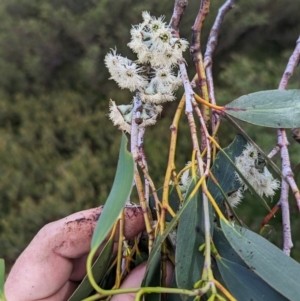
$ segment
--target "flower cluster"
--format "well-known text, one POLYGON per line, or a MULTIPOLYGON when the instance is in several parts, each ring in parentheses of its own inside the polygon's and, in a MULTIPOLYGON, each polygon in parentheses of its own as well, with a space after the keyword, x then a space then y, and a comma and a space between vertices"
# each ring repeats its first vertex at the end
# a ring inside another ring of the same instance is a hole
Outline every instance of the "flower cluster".
MULTIPOLYGON (((270 197, 274 196, 275 192, 280 186, 280 182, 274 178, 265 165, 265 162, 261 155, 257 150, 252 144, 248 143, 240 156, 235 158, 235 163, 237 167, 244 177, 257 193, 261 196, 265 195, 266 197, 270 197)), ((230 204, 235 207, 240 201, 242 196, 242 192, 248 189, 246 184, 236 172, 237 179, 241 185, 241 187, 234 196, 232 194, 233 203, 230 204)), ((231 197, 230 195, 229 200, 230 202, 231 197)))
POLYGON ((136 90, 145 88, 148 84, 147 78, 139 73, 143 72, 143 68, 138 66, 137 64, 132 61, 117 54, 116 50, 112 50, 112 52, 107 54, 105 58, 105 63, 111 74, 111 79, 115 80, 121 88, 127 88, 132 92, 136 90))
MULTIPOLYGON (((131 127, 133 108, 133 104, 127 105, 121 105, 117 106, 114 101, 111 100, 109 109, 110 109, 109 117, 113 122, 113 124, 119 128, 119 129, 129 133, 131 132, 131 127)), ((156 105, 157 106, 147 103, 143 105, 143 109, 141 115, 140 114, 141 122, 139 122, 139 127, 144 127, 156 124, 157 116, 162 112, 162 106, 156 105)))
POLYGON ((135 26, 131 29, 131 35, 132 39, 128 46, 137 54, 139 63, 146 64, 150 63, 153 68, 156 68, 162 66, 172 67, 178 64, 178 60, 182 59, 182 53, 188 48, 188 41, 181 39, 172 37, 171 29, 165 24, 163 16, 158 18, 153 17, 147 12, 143 12, 142 16, 144 21, 140 24, 135 26))
MULTIPOLYGON (((175 100, 174 93, 182 83, 182 81, 179 73, 176 75, 171 68, 178 66, 179 61, 183 61, 182 54, 188 47, 188 42, 183 39, 173 37, 171 29, 164 21, 164 17, 154 18, 147 12, 142 12, 143 22, 132 27, 131 32, 131 41, 127 44, 133 52, 137 54, 137 60, 133 61, 119 55, 115 48, 105 56, 105 63, 111 75, 110 79, 115 80, 121 89, 126 88, 132 92, 138 91, 139 96, 145 105, 143 117, 143 121, 140 126, 145 126, 156 123, 154 120, 161 111, 161 107, 156 105, 165 102, 175 100)), ((113 102, 110 103, 110 117, 116 125, 129 132, 130 128, 129 118, 132 114, 132 105, 125 110, 131 110, 123 112, 122 106, 118 106, 113 102)))

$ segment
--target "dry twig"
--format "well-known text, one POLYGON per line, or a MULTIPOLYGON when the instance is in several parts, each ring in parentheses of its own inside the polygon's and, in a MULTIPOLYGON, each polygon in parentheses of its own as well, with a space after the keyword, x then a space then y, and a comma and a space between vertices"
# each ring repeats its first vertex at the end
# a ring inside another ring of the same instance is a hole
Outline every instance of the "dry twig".
MULTIPOLYGON (((291 168, 291 167, 288 149, 289 143, 287 139, 286 132, 284 129, 277 129, 278 145, 280 149, 282 164, 282 173, 285 179, 282 182, 280 201, 281 206, 282 210, 282 215, 283 231, 284 237, 283 250, 285 254, 290 255, 290 251, 293 246, 291 237, 290 222, 290 216, 288 198, 289 185, 293 192, 296 199, 299 210, 300 210, 300 193, 295 181, 291 168)), ((286 89, 290 77, 291 77, 300 57, 300 36, 296 42, 296 46, 290 58, 281 80, 278 89, 282 90, 286 89)))

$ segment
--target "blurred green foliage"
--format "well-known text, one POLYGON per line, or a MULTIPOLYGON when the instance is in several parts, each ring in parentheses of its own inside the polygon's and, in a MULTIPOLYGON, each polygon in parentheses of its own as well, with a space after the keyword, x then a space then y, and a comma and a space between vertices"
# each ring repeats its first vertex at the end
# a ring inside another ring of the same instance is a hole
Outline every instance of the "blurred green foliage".
MULTIPOLYGON (((142 11, 147 10, 157 16, 164 14, 168 20, 172 13, 173 1, 139 1, 121 0, 117 2, 105 0, 2 0, 0 6, 0 202, 0 257, 4 257, 9 267, 38 230, 46 223, 76 211, 95 206, 104 202, 110 190, 114 177, 121 135, 108 119, 108 101, 111 97, 119 104, 131 102, 131 96, 127 91, 119 90, 114 82, 108 80, 109 76, 103 62, 104 57, 110 48, 117 47, 119 53, 134 58, 127 47, 131 24, 140 23, 142 11)), ((244 94, 261 90, 276 89, 300 31, 298 3, 291 0, 285 1, 256 0, 252 1, 237 1, 235 8, 226 15, 221 31, 214 62, 215 86, 218 103, 224 104, 244 94)), ((177 104, 167 104, 157 125, 148 130, 145 143, 150 172, 157 187, 161 186, 166 167, 169 139, 169 127, 177 104)), ((249 195, 239 209, 240 214, 248 225, 257 231, 267 211, 249 195)), ((276 144, 275 131, 246 125, 247 132, 268 153, 276 144)), ((187 126, 183 116, 179 136, 177 166, 182 166, 190 159, 191 147, 187 126)), ((191 35, 190 30, 199 7, 199 1, 191 1, 182 22, 181 36, 189 40, 191 35)), ((212 1, 210 14, 205 22, 202 45, 204 51, 209 31, 222 0, 212 1)), ((232 141, 236 132, 223 121, 220 133, 221 144, 225 147, 232 141)), ((290 149, 293 166, 299 162, 299 146, 290 140, 292 144, 290 149)), ((280 212, 273 223, 277 232, 274 241, 280 245, 281 239, 280 212)), ((300 73, 297 68, 288 88, 299 88, 300 73)), ((300 259, 300 237, 295 231, 294 236, 295 248, 294 255, 300 259)), ((295 202, 291 196, 293 227, 299 227, 299 219, 295 219, 296 209, 295 202)), ((194 74, 193 63, 186 53, 190 76, 194 74)), ((275 196, 273 204, 279 199, 275 196)))

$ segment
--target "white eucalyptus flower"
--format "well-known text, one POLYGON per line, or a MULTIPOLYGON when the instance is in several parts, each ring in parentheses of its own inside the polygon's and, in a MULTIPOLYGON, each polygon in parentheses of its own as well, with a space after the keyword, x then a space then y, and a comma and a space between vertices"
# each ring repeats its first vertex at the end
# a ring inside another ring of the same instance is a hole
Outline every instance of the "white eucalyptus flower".
MULTIPOLYGON (((118 128, 129 133, 130 133, 131 129, 132 118, 133 110, 133 105, 122 105, 118 106, 111 99, 109 108, 110 110, 109 117, 113 122, 114 125, 118 126, 118 128)), ((155 124, 157 120, 158 115, 162 112, 162 106, 159 106, 148 103, 143 105, 143 109, 140 117, 143 121, 137 126, 140 128, 150 126, 155 124)))
POLYGON ((171 41, 171 45, 172 45, 174 50, 177 51, 181 52, 181 53, 186 51, 189 45, 188 41, 184 40, 186 39, 176 38, 172 38, 171 41))
POLYGON ((166 28, 166 23, 162 21, 164 21, 164 16, 162 16, 158 18, 152 17, 148 24, 148 28, 149 30, 152 34, 156 34, 161 30, 165 28, 166 28))
POLYGON ((118 84, 121 88, 127 88, 132 92, 138 89, 141 89, 147 86, 148 84, 147 78, 138 74, 142 72, 143 68, 139 67, 134 63, 130 64, 132 65, 127 65, 120 69, 118 78, 113 78, 118 84))
POLYGON ((147 24, 151 22, 152 18, 149 12, 145 11, 143 12, 142 13, 142 17, 144 21, 143 23, 147 24))
POLYGON ((175 100, 175 96, 173 94, 169 93, 162 94, 162 93, 149 94, 145 93, 141 93, 141 100, 146 103, 160 104, 166 102, 170 102, 175 100))
POLYGON ((241 188, 236 191, 232 193, 228 196, 228 200, 230 204, 232 207, 236 207, 241 203, 243 196, 243 192, 241 188))
POLYGON ((154 59, 153 52, 151 52, 146 46, 145 48, 140 50, 137 54, 138 58, 138 63, 142 64, 146 64, 151 63, 154 59))
POLYGON ((111 74, 111 79, 115 80, 120 87, 121 88, 127 88, 131 91, 134 91, 138 89, 141 89, 147 86, 148 84, 147 78, 139 73, 143 72, 143 68, 138 66, 137 64, 130 60, 126 58, 116 54, 116 50, 112 50, 112 52, 107 54, 105 58, 105 63, 109 70, 111 74))
POLYGON ((143 121, 139 126, 140 127, 145 127, 153 125, 157 122, 157 118, 158 116, 161 112, 163 108, 162 106, 150 104, 151 103, 147 103, 143 105, 143 110, 141 116, 141 117, 143 121))
POLYGON ((116 105, 114 101, 110 100, 109 111, 110 109, 109 117, 112 121, 115 126, 118 126, 118 128, 126 132, 130 133, 131 131, 131 125, 126 122, 121 112, 116 105))
MULTIPOLYGON (((259 163, 260 155, 257 150, 252 144, 248 143, 240 156, 235 158, 235 163, 238 168, 245 178, 257 193, 261 196, 266 195, 266 197, 270 197, 274 196, 276 191, 280 186, 280 182, 276 179, 274 179, 272 175, 268 170, 266 166, 263 166, 259 163)), ((243 181, 240 176, 236 172, 236 176, 242 187, 244 191, 248 189, 247 185, 243 181)))

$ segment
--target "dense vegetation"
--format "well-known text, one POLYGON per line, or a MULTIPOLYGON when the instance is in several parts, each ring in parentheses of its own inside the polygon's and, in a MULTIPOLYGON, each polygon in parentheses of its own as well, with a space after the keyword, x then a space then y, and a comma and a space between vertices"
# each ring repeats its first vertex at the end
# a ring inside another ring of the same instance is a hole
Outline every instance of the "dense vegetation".
MULTIPOLYGON (((109 98, 131 102, 131 95, 116 88, 116 84, 108 80, 109 75, 103 63, 104 55, 116 45, 121 53, 129 55, 126 45, 129 39, 129 26, 140 22, 142 10, 148 10, 154 15, 166 15, 167 21, 172 12, 173 1, 151 1, 147 3, 124 0, 117 1, 97 0, 3 0, 0 5, 0 168, 0 256, 11 264, 41 226, 75 211, 95 206, 105 201, 113 181, 119 146, 120 134, 112 125, 107 116, 109 98)), ((219 102, 223 104, 245 93, 277 88, 280 78, 300 32, 299 12, 296 1, 255 0, 251 1, 237 1, 236 7, 226 16, 217 49, 214 62, 216 93, 219 102)), ((159 123, 148 132, 146 140, 151 173, 157 186, 161 186, 161 171, 165 170, 165 164, 168 148, 170 120, 176 104, 166 105, 159 123), (165 148, 160 145, 165 140, 165 148)), ((249 196, 239 210, 248 217, 248 222, 257 230, 266 211, 249 196)), ((276 145, 276 136, 274 130, 259 131, 253 126, 246 126, 252 138, 267 151, 276 145)), ((181 35, 187 39, 191 37, 190 29, 199 6, 199 1, 191 1, 183 20, 181 35)), ((184 154, 191 148, 184 133, 186 127, 183 123, 180 138, 181 156, 176 159, 181 166, 190 159, 184 154)), ((202 42, 204 49, 207 36, 217 10, 222 1, 213 1, 202 42)), ((219 136, 224 147, 235 137, 235 131, 228 126, 219 136)), ((293 165, 299 163, 299 146, 290 139, 293 165)), ((300 73, 297 69, 288 87, 299 88, 300 73)), ((274 222, 275 228, 280 232, 280 213, 274 222)), ((294 237, 295 249, 300 248, 300 238, 294 237)), ((276 242, 280 243, 281 235, 278 231, 275 236, 276 242)), ((291 205, 296 215, 296 205, 291 197, 291 205)), ((192 65, 190 58, 186 56, 187 64, 192 65)), ((294 217, 293 226, 300 225, 294 217)), ((274 197, 274 205, 278 198, 274 197)))

